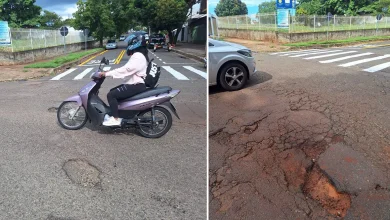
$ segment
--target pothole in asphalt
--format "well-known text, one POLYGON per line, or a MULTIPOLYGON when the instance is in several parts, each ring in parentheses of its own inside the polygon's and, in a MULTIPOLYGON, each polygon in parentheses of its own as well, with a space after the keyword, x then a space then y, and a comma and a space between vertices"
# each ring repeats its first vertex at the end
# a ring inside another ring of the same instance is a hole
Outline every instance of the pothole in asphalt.
POLYGON ((344 217, 347 213, 347 212, 351 205, 351 199, 349 195, 345 193, 341 193, 337 191, 335 187, 320 169, 315 165, 312 170, 308 173, 307 179, 302 190, 312 198, 320 203, 323 207, 326 210, 330 213, 337 216, 344 217))
POLYGON ((48 111, 52 113, 53 113, 57 112, 58 108, 56 107, 51 107, 47 109, 49 110, 48 111))
POLYGON ((99 188, 101 188, 101 185, 100 172, 95 166, 90 164, 88 161, 81 159, 71 159, 66 162, 63 166, 63 170, 65 171, 68 178, 72 180, 72 182, 80 185, 84 187, 99 188))

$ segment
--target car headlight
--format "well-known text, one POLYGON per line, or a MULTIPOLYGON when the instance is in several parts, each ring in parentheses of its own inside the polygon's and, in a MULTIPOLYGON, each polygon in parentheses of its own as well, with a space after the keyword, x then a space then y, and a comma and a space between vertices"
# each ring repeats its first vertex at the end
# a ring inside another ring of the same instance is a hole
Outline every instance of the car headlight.
POLYGON ((237 51, 239 53, 243 55, 248 57, 252 57, 252 53, 251 50, 243 49, 245 50, 241 50, 237 51))

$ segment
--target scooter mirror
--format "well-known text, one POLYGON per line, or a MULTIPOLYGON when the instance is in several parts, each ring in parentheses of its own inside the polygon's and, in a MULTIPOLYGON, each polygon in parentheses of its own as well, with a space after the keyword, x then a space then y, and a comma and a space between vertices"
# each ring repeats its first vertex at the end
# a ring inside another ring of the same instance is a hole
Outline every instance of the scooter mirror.
POLYGON ((109 65, 109 60, 107 59, 105 63, 107 65, 109 65))
POLYGON ((104 56, 101 61, 101 64, 105 64, 106 62, 106 60, 104 56))

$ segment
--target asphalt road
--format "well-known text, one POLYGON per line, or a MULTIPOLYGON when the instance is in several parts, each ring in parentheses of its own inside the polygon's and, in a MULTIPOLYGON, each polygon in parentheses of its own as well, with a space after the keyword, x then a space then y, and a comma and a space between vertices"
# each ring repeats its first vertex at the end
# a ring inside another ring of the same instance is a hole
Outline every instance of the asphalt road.
POLYGON ((346 219, 390 219, 388 208, 390 204, 390 163, 390 98, 390 48, 386 43, 374 44, 367 45, 281 53, 260 53, 255 55, 260 72, 251 81, 245 89, 235 92, 225 92, 215 86, 210 88, 209 108, 210 114, 210 218, 215 219, 338 219, 342 217, 346 219))
MULTIPOLYGON (((70 131, 62 129, 57 122, 55 108, 65 99, 77 93, 89 80, 89 75, 98 67, 92 60, 99 60, 104 56, 114 62, 125 48, 122 44, 118 49, 108 51, 54 80, 55 75, 35 80, 1 83, 0 88, 0 144, 1 148, 0 159, 0 219, 72 219, 76 220, 87 219, 206 219, 206 173, 206 80, 197 73, 204 72, 203 65, 191 60, 183 58, 175 53, 161 50, 149 55, 155 57, 155 62, 161 66, 168 66, 175 70, 176 77, 163 68, 159 84, 181 90, 180 94, 172 100, 182 120, 174 119, 172 129, 160 139, 147 139, 138 135, 136 131, 115 131, 102 127, 93 127, 89 125, 78 131, 70 131), (93 68, 78 79, 73 79, 88 68, 93 68), (196 73, 182 66, 190 66, 200 71, 196 73), (179 79, 177 72, 185 76, 179 79)), ((100 92, 101 98, 106 102, 106 95, 109 89, 119 84, 120 80, 106 79, 100 92)), ((116 68, 126 63, 128 58, 125 54, 118 64, 110 64, 110 68, 116 68)))

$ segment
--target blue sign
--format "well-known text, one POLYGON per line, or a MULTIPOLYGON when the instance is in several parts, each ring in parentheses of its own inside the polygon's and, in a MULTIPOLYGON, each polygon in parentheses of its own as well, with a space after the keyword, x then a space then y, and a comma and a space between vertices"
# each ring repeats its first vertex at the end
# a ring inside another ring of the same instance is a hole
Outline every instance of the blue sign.
POLYGON ((278 9, 277 12, 277 22, 278 28, 287 28, 289 27, 288 10, 289 9, 278 9))
POLYGON ((295 9, 296 7, 296 0, 276 0, 276 8, 279 9, 293 9, 291 8, 295 9))
POLYGON ((8 22, 6 21, 0 21, 0 45, 11 45, 10 33, 9 31, 8 22))
POLYGON ((277 9, 277 22, 278 28, 288 28, 289 26, 289 16, 295 16, 296 14, 296 9, 277 9))

